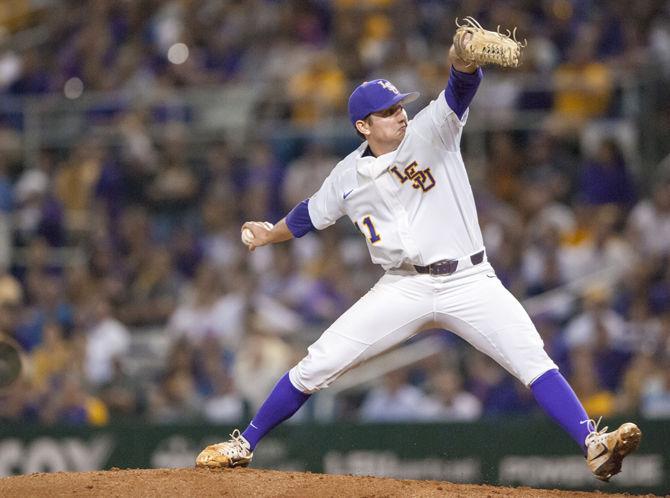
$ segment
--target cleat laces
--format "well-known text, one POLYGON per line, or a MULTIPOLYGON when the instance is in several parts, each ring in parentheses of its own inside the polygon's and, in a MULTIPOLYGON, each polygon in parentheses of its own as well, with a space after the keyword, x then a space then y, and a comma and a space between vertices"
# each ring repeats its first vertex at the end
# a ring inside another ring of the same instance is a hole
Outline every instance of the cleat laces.
POLYGON ((607 430, 608 430, 608 426, 603 427, 600 431, 598 427, 603 418, 601 417, 596 421, 590 418, 587 422, 587 426, 590 431, 588 435, 585 440, 586 447, 594 443, 598 444, 602 444, 606 445, 606 441, 608 437, 607 430))
POLYGON ((247 458, 250 451, 249 444, 243 437, 238 429, 235 429, 230 435, 231 439, 226 443, 220 445, 216 450, 218 453, 231 459, 247 458))

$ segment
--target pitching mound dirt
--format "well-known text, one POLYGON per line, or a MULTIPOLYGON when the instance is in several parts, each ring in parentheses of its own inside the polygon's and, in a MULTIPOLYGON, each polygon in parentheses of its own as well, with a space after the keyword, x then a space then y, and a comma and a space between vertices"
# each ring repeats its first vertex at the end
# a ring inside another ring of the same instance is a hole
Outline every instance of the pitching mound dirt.
POLYGON ((601 498, 628 495, 549 490, 456 484, 434 481, 399 480, 386 478, 344 476, 248 469, 220 470, 190 469, 129 469, 80 473, 41 473, 0 479, 0 496, 13 497, 49 497, 62 496, 93 497, 107 496, 130 497, 185 497, 189 496, 206 497, 319 497, 442 497, 446 496, 465 497, 524 497, 555 498, 582 497, 601 498))

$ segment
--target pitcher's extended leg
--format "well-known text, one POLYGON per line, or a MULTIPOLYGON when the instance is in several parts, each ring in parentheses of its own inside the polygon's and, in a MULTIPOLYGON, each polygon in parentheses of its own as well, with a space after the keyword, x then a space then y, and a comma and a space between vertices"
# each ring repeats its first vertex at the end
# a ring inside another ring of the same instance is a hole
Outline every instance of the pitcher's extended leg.
POLYGON ((426 285, 427 279, 421 276, 403 277, 396 275, 385 275, 371 291, 366 294, 325 331, 319 339, 308 348, 308 354, 279 381, 242 435, 236 430, 229 441, 208 446, 197 456, 196 465, 202 467, 231 467, 248 465, 253 456, 253 450, 260 440, 275 427, 291 416, 300 408, 313 392, 326 387, 349 369, 403 342, 433 320, 432 287, 426 285))
POLYGON ((634 424, 628 422, 609 434, 606 427, 599 431, 595 422, 589 418, 574 392, 545 351, 540 336, 521 304, 504 287, 491 270, 477 273, 458 280, 451 281, 447 278, 441 285, 439 308, 440 322, 492 358, 530 388, 537 401, 546 413, 565 430, 584 452, 589 467, 596 478, 606 481, 620 471, 624 457, 636 449, 641 438, 641 430, 634 424))

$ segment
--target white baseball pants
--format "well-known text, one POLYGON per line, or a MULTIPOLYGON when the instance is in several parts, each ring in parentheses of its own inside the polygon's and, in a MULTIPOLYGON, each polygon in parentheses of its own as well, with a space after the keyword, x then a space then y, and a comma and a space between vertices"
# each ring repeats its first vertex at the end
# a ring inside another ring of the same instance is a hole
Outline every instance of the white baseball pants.
POLYGON ((393 270, 385 274, 373 288, 332 324, 308 350, 308 354, 288 373, 293 386, 306 393, 312 393, 326 387, 344 373, 361 363, 403 342, 424 329, 441 328, 450 330, 493 359, 527 386, 546 371, 558 368, 545 352, 541 338, 526 312, 516 298, 500 283, 488 261, 448 276, 434 276, 407 271, 393 270))

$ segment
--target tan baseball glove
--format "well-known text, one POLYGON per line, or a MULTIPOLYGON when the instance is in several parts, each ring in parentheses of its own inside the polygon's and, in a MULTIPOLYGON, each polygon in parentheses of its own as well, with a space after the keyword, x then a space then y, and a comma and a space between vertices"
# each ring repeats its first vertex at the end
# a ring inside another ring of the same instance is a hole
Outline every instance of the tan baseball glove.
POLYGON ((518 67, 520 62, 521 50, 528 45, 525 39, 523 43, 516 40, 516 27, 512 33, 508 29, 506 34, 500 33, 500 25, 496 32, 483 29, 479 23, 473 18, 469 16, 464 19, 464 24, 459 24, 457 17, 456 22, 458 28, 453 39, 454 48, 458 57, 467 63, 477 65, 494 64, 505 67, 518 67))

